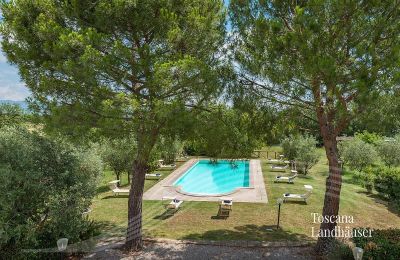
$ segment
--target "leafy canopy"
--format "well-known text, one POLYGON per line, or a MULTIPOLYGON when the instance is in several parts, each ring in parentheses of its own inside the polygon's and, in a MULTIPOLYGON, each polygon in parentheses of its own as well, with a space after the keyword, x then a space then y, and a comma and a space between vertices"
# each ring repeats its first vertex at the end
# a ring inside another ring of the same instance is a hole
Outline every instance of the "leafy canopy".
MULTIPOLYGON (((221 60, 218 55, 223 39, 224 23, 224 14, 221 1, 180 0, 176 1, 159 0, 139 1, 128 0, 72 1, 37 1, 21 0, 18 1, 3 2, 1 6, 4 18, 1 31, 3 38, 2 46, 9 60, 19 67, 23 79, 32 91, 37 111, 41 112, 59 128, 65 127, 71 131, 71 125, 65 122, 80 122, 80 126, 74 126, 73 130, 83 130, 94 127, 108 135, 134 130, 149 132, 174 127, 170 119, 189 106, 200 103, 212 93, 217 93, 216 88, 220 85, 218 71, 221 60)), ((136 136, 145 142, 153 142, 145 134, 136 136)))
POLYGON ((318 162, 319 157, 316 146, 317 142, 315 138, 311 136, 307 135, 303 136, 304 135, 292 135, 282 140, 281 144, 285 157, 291 160, 295 160, 297 169, 300 173, 307 174, 310 169, 318 162))
POLYGON ((375 163, 378 159, 378 154, 375 149, 375 147, 371 144, 367 143, 362 140, 358 138, 354 138, 353 140, 348 141, 344 141, 339 144, 339 148, 340 156, 344 163, 350 167, 351 169, 355 169, 361 171, 366 167, 375 163))
POLYGON ((96 190, 97 178, 102 171, 101 159, 94 150, 81 151, 72 147, 61 140, 52 140, 39 134, 20 127, 4 127, 0 131, 0 253, 5 259, 20 258, 23 251, 20 249, 52 248, 60 237, 66 237, 73 243, 92 236, 88 232, 93 231, 88 220, 82 214, 90 205, 96 190))
POLYGON ((249 1, 231 0, 230 13, 233 26, 233 46, 243 87, 252 91, 248 92, 288 106, 297 106, 303 109, 303 118, 314 120, 308 113, 316 111, 321 128, 327 125, 326 131, 336 136, 347 126, 349 122, 368 106, 375 97, 392 88, 394 82, 398 82, 399 78, 400 39, 398 35, 400 28, 400 11, 396 2, 390 1, 344 1, 338 0, 322 1, 318 0, 306 1, 249 1))

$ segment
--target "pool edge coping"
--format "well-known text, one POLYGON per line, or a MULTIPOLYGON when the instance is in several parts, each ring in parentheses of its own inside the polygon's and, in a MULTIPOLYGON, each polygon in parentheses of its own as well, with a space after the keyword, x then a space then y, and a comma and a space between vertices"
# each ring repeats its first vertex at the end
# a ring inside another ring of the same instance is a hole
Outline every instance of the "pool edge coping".
POLYGON ((201 159, 210 159, 208 158, 192 158, 177 168, 165 178, 161 180, 144 193, 144 200, 162 200, 163 197, 182 197, 183 200, 194 201, 218 201, 222 196, 230 195, 235 199, 233 200, 238 202, 259 203, 268 203, 268 197, 260 160, 258 159, 246 159, 249 160, 250 187, 243 187, 235 189, 232 193, 226 194, 206 195, 202 194, 198 196, 188 193, 181 193, 176 190, 176 186, 173 186, 173 183, 192 166, 201 159))

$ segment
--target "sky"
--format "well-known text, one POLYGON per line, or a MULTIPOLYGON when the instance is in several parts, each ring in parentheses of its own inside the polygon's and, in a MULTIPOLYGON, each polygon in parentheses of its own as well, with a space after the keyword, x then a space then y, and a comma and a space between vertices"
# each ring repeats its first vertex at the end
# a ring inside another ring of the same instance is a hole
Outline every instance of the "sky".
MULTIPOLYGON (((26 86, 20 79, 17 68, 13 66, 8 63, 6 58, 0 47, 0 100, 6 100, 21 101, 28 97, 30 93, 26 86)), ((0 22, 2 18, 0 9, 0 22)), ((1 43, 1 37, 0 40, 1 43)))
MULTIPOLYGON (((26 99, 30 94, 29 90, 21 80, 18 73, 18 69, 14 66, 9 64, 5 56, 0 47, 0 100, 5 100, 22 101, 26 99)), ((224 4, 227 5, 229 4, 229 0, 224 0, 224 4)), ((0 10, 0 22, 2 18, 0 10)), ((1 37, 0 40, 1 43, 1 37)))

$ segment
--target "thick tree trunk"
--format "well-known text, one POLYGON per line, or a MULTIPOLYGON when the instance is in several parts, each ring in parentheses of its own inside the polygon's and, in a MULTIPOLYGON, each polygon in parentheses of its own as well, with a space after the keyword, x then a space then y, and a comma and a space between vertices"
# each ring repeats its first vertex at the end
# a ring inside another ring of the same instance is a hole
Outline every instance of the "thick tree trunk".
POLYGON ((142 234, 142 202, 145 179, 145 175, 149 169, 149 160, 151 152, 157 140, 159 133, 158 127, 150 130, 139 129, 137 136, 137 146, 138 148, 137 153, 132 170, 132 179, 130 189, 128 204, 128 224, 125 247, 131 251, 138 251, 143 247, 142 234))
MULTIPOLYGON (((322 214, 324 218, 328 217, 330 219, 331 216, 335 216, 334 219, 338 216, 339 210, 340 196, 342 181, 342 175, 341 177, 342 170, 339 164, 339 159, 337 146, 336 135, 330 126, 325 125, 325 127, 321 128, 321 133, 323 137, 326 154, 328 160, 329 168, 329 175, 326 181, 326 190, 325 194, 323 210, 322 214)), ((323 222, 320 226, 319 236, 316 247, 316 251, 321 254, 326 253, 329 249, 332 244, 332 241, 334 241, 334 237, 329 236, 325 236, 327 234, 334 234, 334 230, 337 225, 336 223, 327 222, 323 222), (324 236, 320 236, 323 234, 324 236)))
POLYGON ((135 160, 133 168, 133 177, 130 191, 129 195, 128 216, 128 226, 126 238, 126 245, 127 249, 133 251, 137 251, 141 249, 143 245, 142 238, 142 202, 144 186, 145 179, 145 175, 148 169, 147 160, 135 160))

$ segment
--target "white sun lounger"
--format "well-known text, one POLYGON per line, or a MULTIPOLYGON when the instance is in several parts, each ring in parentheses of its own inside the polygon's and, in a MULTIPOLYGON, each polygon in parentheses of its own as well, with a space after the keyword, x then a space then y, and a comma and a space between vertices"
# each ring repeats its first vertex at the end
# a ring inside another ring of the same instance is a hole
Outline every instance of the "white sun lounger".
POLYGON ((222 201, 220 202, 219 207, 218 216, 221 217, 225 217, 225 218, 229 217, 230 211, 232 211, 233 202, 233 198, 223 197, 219 199, 222 201))
POLYGON ((160 179, 162 175, 161 173, 153 173, 151 174, 147 174, 145 175, 146 179, 160 179))
POLYGON ((283 198, 284 202, 291 200, 296 201, 305 201, 303 202, 307 203, 307 200, 310 196, 312 192, 313 187, 310 185, 304 185, 305 189, 307 190, 306 193, 302 194, 291 194, 289 193, 283 194, 283 198))
POLYGON ((220 198, 221 201, 220 206, 222 208, 232 210, 233 203, 233 199, 231 198, 225 197, 220 198))
POLYGON ((119 180, 115 180, 110 182, 109 181, 109 186, 112 191, 114 196, 117 196, 121 194, 128 195, 129 195, 130 189, 122 189, 117 186, 117 183, 119 183, 119 180))
POLYGON ((180 207, 183 202, 183 200, 180 200, 175 198, 173 199, 172 199, 170 203, 165 205, 166 209, 169 211, 175 212, 179 210, 180 207))
POLYGON ((272 165, 271 167, 271 171, 276 172, 285 172, 287 168, 288 170, 289 166, 287 163, 285 166, 280 166, 272 165))
POLYGON ((290 171, 295 174, 291 176, 276 176, 275 182, 284 182, 293 183, 293 180, 298 176, 297 171, 292 171, 294 170, 290 171))
POLYGON ((164 164, 164 160, 160 160, 158 161, 159 167, 159 168, 164 169, 175 169, 176 167, 176 165, 174 164, 166 165, 164 164))
POLYGON ((282 163, 283 161, 279 159, 269 159, 268 158, 267 163, 282 163))

